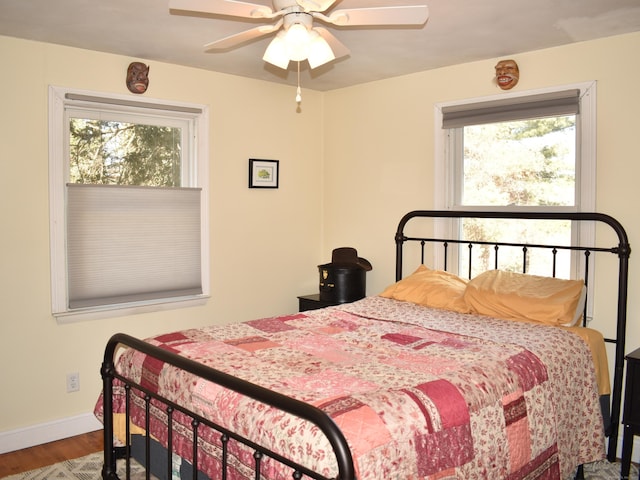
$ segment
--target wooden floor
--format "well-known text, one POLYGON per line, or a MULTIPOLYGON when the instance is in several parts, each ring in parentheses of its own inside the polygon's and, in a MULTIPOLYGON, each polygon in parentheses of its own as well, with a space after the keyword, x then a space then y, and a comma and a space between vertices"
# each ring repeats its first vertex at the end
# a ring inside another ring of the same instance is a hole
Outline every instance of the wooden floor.
POLYGON ((102 430, 100 430, 82 435, 8 453, 0 454, 0 478, 42 467, 70 459, 81 457, 95 452, 102 451, 103 447, 103 433, 102 430))

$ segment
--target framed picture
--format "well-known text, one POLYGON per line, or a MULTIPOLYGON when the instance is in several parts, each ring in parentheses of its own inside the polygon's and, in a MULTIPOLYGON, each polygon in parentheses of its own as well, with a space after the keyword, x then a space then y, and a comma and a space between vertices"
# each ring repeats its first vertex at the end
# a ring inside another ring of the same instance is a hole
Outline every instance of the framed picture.
POLYGON ((279 160, 271 160, 249 159, 249 188, 278 188, 279 182, 279 160))

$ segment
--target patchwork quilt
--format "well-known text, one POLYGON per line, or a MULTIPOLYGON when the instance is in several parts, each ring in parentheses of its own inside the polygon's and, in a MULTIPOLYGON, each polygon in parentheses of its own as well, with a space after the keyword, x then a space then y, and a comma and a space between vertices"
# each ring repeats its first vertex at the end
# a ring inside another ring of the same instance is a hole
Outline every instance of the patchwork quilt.
MULTIPOLYGON (((149 338, 148 342, 270 389, 317 406, 331 416, 347 438, 360 480, 459 479, 567 479, 578 465, 605 458, 605 442, 593 361, 589 348, 579 336, 559 328, 451 312, 374 296, 346 305, 229 325, 181 331, 149 338)), ((165 397, 317 471, 330 478, 336 475, 335 460, 328 442, 317 428, 302 420, 181 371, 129 349, 118 359, 118 371, 165 397)), ((198 467, 211 478, 220 478, 220 434, 199 428, 198 467)), ((230 445, 230 479, 253 478, 254 455, 239 445, 230 445)), ((173 446, 183 458, 192 458, 191 421, 176 413, 173 418, 173 446)), ((162 444, 167 445, 166 412, 152 403, 150 431, 162 444)), ((273 480, 292 479, 291 472, 265 458, 262 465, 263 478, 273 480)), ((142 428, 145 424, 144 401, 136 397, 132 407, 132 421, 142 428)), ((124 412, 125 389, 115 388, 114 411, 124 412)), ((102 419, 102 399, 98 400, 96 415, 102 419)))

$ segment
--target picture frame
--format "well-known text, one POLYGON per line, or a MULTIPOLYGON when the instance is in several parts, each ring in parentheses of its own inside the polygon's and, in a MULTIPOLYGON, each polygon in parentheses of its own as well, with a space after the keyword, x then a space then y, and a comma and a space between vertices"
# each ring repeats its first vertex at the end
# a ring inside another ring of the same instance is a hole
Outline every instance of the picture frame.
POLYGON ((249 159, 249 188, 279 188, 279 160, 249 159))

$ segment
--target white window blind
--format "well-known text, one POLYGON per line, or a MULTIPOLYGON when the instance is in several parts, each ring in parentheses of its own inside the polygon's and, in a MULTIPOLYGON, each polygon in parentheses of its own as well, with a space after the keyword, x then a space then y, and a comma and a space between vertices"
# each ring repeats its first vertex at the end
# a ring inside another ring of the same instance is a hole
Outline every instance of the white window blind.
POLYGON ((514 98, 507 98, 468 104, 446 106, 442 108, 442 129, 459 128, 465 126, 539 118, 552 116, 571 115, 579 113, 580 99, 580 90, 576 89, 550 92, 514 98))
POLYGON ((202 294, 200 205, 201 189, 82 184, 67 184, 67 231, 68 307, 72 309, 182 297, 202 294))

